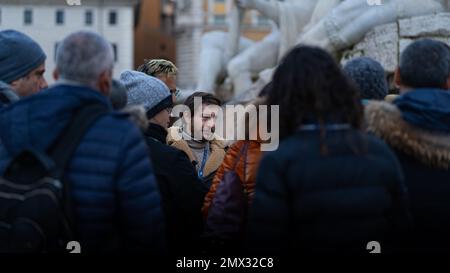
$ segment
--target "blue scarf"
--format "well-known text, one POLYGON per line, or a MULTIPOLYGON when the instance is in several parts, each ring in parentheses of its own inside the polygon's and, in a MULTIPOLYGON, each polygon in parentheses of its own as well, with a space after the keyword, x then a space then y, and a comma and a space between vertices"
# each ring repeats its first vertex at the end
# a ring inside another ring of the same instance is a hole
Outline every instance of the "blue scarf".
POLYGON ((393 103, 398 107, 402 114, 403 119, 407 122, 413 125, 426 130, 447 134, 450 133, 450 91, 435 89, 416 89, 418 90, 411 91, 397 98, 393 103))

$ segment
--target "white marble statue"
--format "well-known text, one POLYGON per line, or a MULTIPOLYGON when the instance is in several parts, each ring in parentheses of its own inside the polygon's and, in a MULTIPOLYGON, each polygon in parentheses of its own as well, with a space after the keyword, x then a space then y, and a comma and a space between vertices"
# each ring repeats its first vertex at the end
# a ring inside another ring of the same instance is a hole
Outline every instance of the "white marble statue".
POLYGON ((326 49, 332 53, 335 53, 360 41, 369 30, 376 26, 397 21, 398 19, 441 12, 446 10, 448 6, 447 0, 379 0, 380 5, 376 5, 377 1, 359 0, 344 0, 338 5, 326 16, 298 36, 297 44, 305 44, 316 45, 326 49))
MULTIPOLYGON (((296 45, 301 44, 313 45, 321 47, 327 50, 334 55, 341 50, 351 46, 360 41, 369 30, 376 26, 397 21, 398 19, 442 12, 448 10, 449 5, 447 0, 381 0, 379 5, 372 5, 377 1, 357 0, 341 0, 339 4, 332 9, 327 15, 318 20, 311 20, 311 22, 298 37, 296 45)), ((265 82, 259 82, 260 86, 270 81, 274 68, 266 69, 259 74, 265 76, 260 78, 265 82)))

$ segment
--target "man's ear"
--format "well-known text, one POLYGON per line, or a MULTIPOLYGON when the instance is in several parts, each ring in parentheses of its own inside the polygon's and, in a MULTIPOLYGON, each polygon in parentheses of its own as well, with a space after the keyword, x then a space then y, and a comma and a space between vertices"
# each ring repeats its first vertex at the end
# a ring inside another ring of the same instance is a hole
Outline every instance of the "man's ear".
POLYGON ((400 76, 400 71, 399 67, 397 67, 394 73, 394 79, 393 79, 395 87, 400 89, 401 88, 403 84, 402 83, 401 74, 400 76))
POLYGON ((97 85, 98 90, 105 96, 109 96, 110 95, 110 91, 112 84, 112 75, 111 71, 105 71, 101 73, 98 80, 97 85))
POLYGON ((53 77, 56 82, 59 78, 59 71, 55 68, 53 72, 53 77))

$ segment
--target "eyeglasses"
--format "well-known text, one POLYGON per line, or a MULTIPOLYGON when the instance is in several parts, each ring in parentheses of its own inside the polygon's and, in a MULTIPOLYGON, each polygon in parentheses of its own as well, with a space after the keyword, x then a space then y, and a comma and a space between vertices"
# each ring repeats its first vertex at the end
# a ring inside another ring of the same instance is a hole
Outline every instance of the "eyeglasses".
POLYGON ((176 89, 172 89, 170 90, 171 94, 175 95, 177 98, 178 94, 179 96, 180 90, 179 88, 174 88, 176 89))

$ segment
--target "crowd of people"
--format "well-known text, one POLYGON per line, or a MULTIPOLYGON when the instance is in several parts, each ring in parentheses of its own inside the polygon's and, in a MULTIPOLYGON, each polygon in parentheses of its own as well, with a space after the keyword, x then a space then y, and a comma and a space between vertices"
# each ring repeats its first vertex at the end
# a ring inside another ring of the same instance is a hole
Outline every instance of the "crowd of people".
POLYGON ((270 152, 262 152, 258 128, 244 120, 241 125, 250 130, 256 130, 257 139, 226 141, 214 133, 218 111, 224 104, 211 90, 198 90, 181 103, 188 109, 178 117, 170 116, 180 92, 176 85, 177 74, 181 73, 172 62, 160 59, 146 60, 135 70, 122 71, 119 79, 113 79, 114 56, 112 46, 98 34, 82 31, 73 33, 63 39, 57 50, 53 84, 49 86, 44 78, 46 55, 39 45, 27 35, 12 29, 0 33, 0 252, 46 252, 65 250, 65 238, 78 241, 84 252, 150 252, 159 255, 203 255, 247 253, 258 255, 323 254, 350 254, 367 253, 367 243, 377 241, 385 253, 446 253, 450 235, 450 132, 450 48, 441 41, 426 39, 416 40, 404 50, 394 77, 394 84, 400 94, 392 95, 381 63, 366 57, 357 58, 342 66, 325 50, 304 45, 295 47, 280 62, 271 81, 261 92, 258 98, 245 106, 279 106, 279 148, 270 152), (55 210, 50 210, 43 192, 58 204, 55 210), (54 217, 60 217, 64 227, 49 225, 54 217), (201 107, 194 102, 201 98, 201 107), (174 118, 180 121, 175 127, 174 118))

